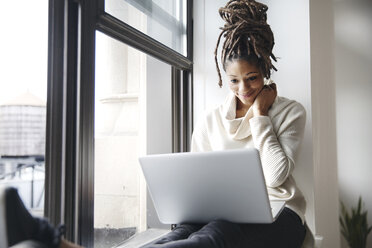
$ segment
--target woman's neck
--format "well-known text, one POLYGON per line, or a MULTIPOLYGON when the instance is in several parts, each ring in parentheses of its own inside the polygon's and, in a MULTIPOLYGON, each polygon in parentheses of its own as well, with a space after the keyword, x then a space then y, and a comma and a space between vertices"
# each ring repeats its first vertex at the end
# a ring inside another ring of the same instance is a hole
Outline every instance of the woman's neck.
POLYGON ((251 106, 252 105, 246 105, 242 103, 239 99, 237 99, 236 110, 236 114, 235 118, 239 118, 244 117, 251 106))

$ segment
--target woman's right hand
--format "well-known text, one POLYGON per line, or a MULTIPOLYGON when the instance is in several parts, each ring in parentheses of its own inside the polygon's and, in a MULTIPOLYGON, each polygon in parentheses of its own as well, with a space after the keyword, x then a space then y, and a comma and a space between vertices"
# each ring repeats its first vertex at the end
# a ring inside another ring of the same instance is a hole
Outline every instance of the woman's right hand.
POLYGON ((277 95, 276 83, 273 83, 269 85, 264 85, 259 94, 257 95, 252 107, 253 107, 253 113, 254 117, 259 116, 267 116, 268 114, 269 109, 272 105, 277 95))

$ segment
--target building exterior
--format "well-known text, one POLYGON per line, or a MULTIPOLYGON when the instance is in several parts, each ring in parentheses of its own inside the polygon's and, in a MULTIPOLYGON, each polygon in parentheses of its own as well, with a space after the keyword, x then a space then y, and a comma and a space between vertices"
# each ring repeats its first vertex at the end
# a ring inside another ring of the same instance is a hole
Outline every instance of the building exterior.
POLYGON ((0 104, 0 185, 16 187, 20 195, 23 200, 26 207, 31 210, 33 214, 42 215, 44 199, 44 189, 45 167, 44 161, 45 149, 46 115, 46 104, 40 99, 28 91, 7 102, 0 104))
POLYGON ((30 92, 26 92, 12 100, 0 105, 0 156, 14 156, 37 155, 44 155, 45 151, 45 138, 46 116, 46 104, 30 92))

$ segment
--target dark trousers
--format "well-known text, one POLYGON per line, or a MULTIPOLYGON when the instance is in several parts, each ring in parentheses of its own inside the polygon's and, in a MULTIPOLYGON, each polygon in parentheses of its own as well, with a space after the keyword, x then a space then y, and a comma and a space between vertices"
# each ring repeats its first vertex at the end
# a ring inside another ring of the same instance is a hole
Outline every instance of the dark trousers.
POLYGON ((149 244, 142 247, 145 248, 216 248, 265 248, 273 247, 278 248, 300 248, 305 237, 306 229, 298 215, 290 209, 285 208, 276 221, 270 224, 238 224, 225 221, 213 221, 205 225, 187 224, 182 224, 178 226, 170 233, 149 244))
MULTIPOLYGON (((45 245, 45 247, 59 247, 61 236, 64 231, 63 227, 54 228, 46 219, 36 218, 31 215, 26 208, 23 203, 18 194, 17 189, 10 187, 5 189, 5 194, 6 224, 7 236, 8 242, 8 246, 12 246, 26 240, 31 240, 38 241, 45 245)), ((27 243, 24 243, 22 247, 26 247, 27 243)), ((30 246, 28 242, 29 247, 38 247, 33 244, 35 246, 30 246)))

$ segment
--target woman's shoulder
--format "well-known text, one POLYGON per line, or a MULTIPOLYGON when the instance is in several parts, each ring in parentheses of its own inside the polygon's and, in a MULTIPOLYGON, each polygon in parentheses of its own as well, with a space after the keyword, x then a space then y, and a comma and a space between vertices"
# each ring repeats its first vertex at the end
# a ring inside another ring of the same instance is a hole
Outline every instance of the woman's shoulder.
POLYGON ((220 106, 218 105, 213 105, 215 106, 210 106, 203 110, 198 114, 198 119, 196 123, 200 125, 205 124, 209 122, 213 119, 215 119, 215 116, 218 115, 220 108, 220 106))
POLYGON ((271 110, 269 110, 269 115, 271 118, 272 123, 276 133, 279 137, 281 135, 289 129, 292 136, 295 133, 303 134, 306 123, 306 113, 305 109, 302 104, 294 100, 289 99, 284 97, 277 97, 273 105, 271 110))
POLYGON ((203 120, 209 120, 214 119, 218 116, 220 116, 223 114, 225 106, 224 105, 226 104, 222 103, 223 104, 219 103, 221 104, 216 104, 208 106, 202 111, 201 115, 203 120))
POLYGON ((285 129, 290 126, 295 126, 299 127, 304 128, 306 121, 306 113, 305 109, 302 104, 294 100, 289 99, 284 97, 278 96, 275 101, 272 107, 269 111, 269 115, 276 130, 278 133, 280 129, 285 129))
POLYGON ((210 127, 215 125, 216 121, 220 119, 220 106, 214 106, 204 110, 202 114, 199 117, 198 123, 199 127, 200 125, 204 126, 204 128, 210 127))
POLYGON ((287 114, 289 113, 303 115, 305 116, 306 115, 306 111, 302 104, 294 100, 289 99, 285 97, 279 96, 278 95, 272 107, 272 115, 274 116, 278 114, 287 114))

